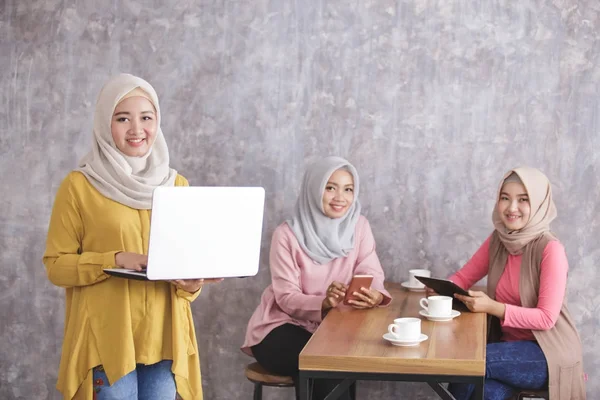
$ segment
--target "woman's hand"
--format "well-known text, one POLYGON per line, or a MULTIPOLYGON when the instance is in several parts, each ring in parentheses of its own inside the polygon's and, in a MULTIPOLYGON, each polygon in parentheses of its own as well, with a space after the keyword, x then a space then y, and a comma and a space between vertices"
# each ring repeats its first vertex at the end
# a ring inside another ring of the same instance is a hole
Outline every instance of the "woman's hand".
POLYGON ((217 283, 223 281, 223 278, 217 278, 213 279, 187 279, 173 280, 169 281, 178 288, 183 290, 189 293, 194 293, 198 291, 202 286, 206 284, 217 283))
POLYGON ((439 294, 432 289, 428 287, 425 287, 425 291, 426 297, 435 296, 439 294))
POLYGON ((377 307, 383 300, 383 294, 376 290, 369 288, 361 287, 361 292, 355 292, 352 294, 359 298, 359 300, 349 300, 349 302, 353 308, 360 309, 367 309, 377 307))
POLYGON ((345 296, 347 288, 347 285, 336 281, 333 281, 329 286, 326 292, 326 296, 322 304, 322 311, 327 311, 331 309, 336 307, 342 301, 345 296))
POLYGON ((115 255, 115 263, 118 267, 130 270, 141 271, 146 268, 148 259, 147 255, 140 254, 131 252, 120 252, 115 255))
POLYGON ((471 312, 481 312, 493 315, 501 319, 504 319, 505 310, 505 306, 504 304, 491 299, 488 295, 481 291, 468 290, 469 296, 464 296, 459 294, 455 294, 456 298, 464 303, 471 312))

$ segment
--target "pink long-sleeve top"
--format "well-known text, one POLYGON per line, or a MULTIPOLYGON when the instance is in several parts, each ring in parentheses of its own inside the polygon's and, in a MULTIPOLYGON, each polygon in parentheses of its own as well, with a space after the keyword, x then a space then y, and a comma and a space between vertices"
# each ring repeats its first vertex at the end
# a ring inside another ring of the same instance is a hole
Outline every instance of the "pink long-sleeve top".
MULTIPOLYGON (((507 263, 496 288, 496 300, 506 305, 504 320, 501 320, 502 336, 502 341, 535 340, 532 330, 547 330, 552 328, 555 324, 559 315, 565 294, 568 268, 568 262, 564 248, 558 240, 553 240, 548 243, 544 249, 540 268, 540 283, 537 307, 533 308, 522 307, 519 291, 520 272, 522 255, 508 255, 507 263)), ((489 245, 491 237, 488 238, 467 263, 462 268, 449 278, 463 289, 467 289, 487 275, 489 264, 489 245)))
MULTIPOLYGON (((372 288, 382 293, 384 297, 381 306, 388 305, 391 301, 390 295, 384 288, 384 274, 376 252, 375 241, 367 219, 362 215, 356 224, 355 233, 355 246, 346 257, 337 258, 325 264, 320 264, 314 261, 304 252, 290 227, 286 222, 277 227, 273 234, 270 252, 270 266, 272 282, 264 291, 259 305, 249 321, 244 344, 241 349, 248 355, 252 355, 250 347, 261 342, 268 333, 278 326, 289 323, 299 326, 313 333, 322 321, 322 305, 328 286, 334 281, 349 284, 354 274, 373 274, 372 288)), ((346 307, 342 303, 337 307, 346 307)))

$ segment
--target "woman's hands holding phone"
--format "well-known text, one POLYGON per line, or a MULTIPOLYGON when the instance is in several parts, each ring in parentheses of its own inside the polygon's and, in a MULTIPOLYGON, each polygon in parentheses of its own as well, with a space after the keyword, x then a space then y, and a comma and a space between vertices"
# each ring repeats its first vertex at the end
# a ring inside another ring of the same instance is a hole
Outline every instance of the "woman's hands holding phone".
POLYGON ((324 312, 328 311, 333 308, 335 308, 338 304, 342 302, 345 296, 348 286, 342 283, 333 280, 326 291, 326 296, 322 303, 322 311, 324 312))
POLYGON ((377 307, 383 300, 383 294, 376 290, 369 288, 362 287, 359 292, 355 292, 353 293, 356 299, 352 299, 347 302, 352 306, 357 309, 367 309, 377 307))
POLYGON ((333 280, 326 291, 326 296, 322 304, 322 311, 326 312, 335 307, 343 301, 345 297, 351 296, 345 303, 357 309, 367 309, 377 307, 383 300, 383 294, 369 287, 360 287, 360 290, 354 290, 353 293, 348 293, 349 286, 333 280))

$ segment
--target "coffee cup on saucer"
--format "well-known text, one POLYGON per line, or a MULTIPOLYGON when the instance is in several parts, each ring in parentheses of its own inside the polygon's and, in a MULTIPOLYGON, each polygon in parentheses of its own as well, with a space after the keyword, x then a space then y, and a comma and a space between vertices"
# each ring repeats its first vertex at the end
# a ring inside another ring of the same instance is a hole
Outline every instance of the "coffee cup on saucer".
POLYGON ((452 303, 453 299, 448 296, 431 296, 427 298, 422 298, 420 301, 420 306, 426 311, 428 315, 435 317, 450 317, 452 310, 452 303))
POLYGON ((413 269, 409 271, 409 280, 401 283, 401 286, 410 291, 417 292, 421 292, 425 291, 425 285, 415 278, 418 276, 431 277, 431 271, 424 269, 413 269))
POLYGON ((426 286, 416 278, 417 276, 430 277, 431 275, 431 271, 426 269, 412 269, 410 270, 409 271, 409 279, 408 283, 411 287, 416 288, 420 288, 422 289, 426 286))
POLYGON ((394 322, 388 326, 388 332, 383 335, 383 338, 395 346, 409 347, 410 346, 417 346, 422 342, 428 339, 427 335, 421 333, 421 322, 420 318, 405 317, 394 319, 394 322))
POLYGON ((435 321, 447 321, 460 315, 461 313, 452 309, 453 299, 448 296, 431 296, 420 300, 420 305, 423 309, 419 313, 429 319, 435 321))
POLYGON ((388 326, 388 332, 395 340, 402 341, 418 341, 421 335, 421 322, 420 318, 406 317, 394 319, 393 323, 388 326))

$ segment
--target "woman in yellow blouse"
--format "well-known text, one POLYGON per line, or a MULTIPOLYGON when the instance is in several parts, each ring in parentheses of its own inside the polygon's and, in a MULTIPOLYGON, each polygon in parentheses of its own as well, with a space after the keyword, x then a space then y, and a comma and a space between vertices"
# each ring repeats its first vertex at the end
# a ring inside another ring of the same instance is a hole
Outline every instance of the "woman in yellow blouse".
POLYGON ((204 280, 166 281, 140 281, 111 277, 102 271, 106 268, 125 268, 140 271, 147 262, 148 240, 152 192, 158 186, 188 186, 186 179, 170 168, 168 150, 160 125, 160 111, 157 95, 151 85, 142 79, 125 73, 109 79, 98 97, 94 119, 92 151, 83 158, 78 169, 70 173, 62 183, 57 193, 49 226, 46 249, 43 260, 51 283, 66 289, 66 307, 64 339, 57 386, 64 399, 115 399, 174 400, 177 394, 184 399, 202 399, 199 357, 190 304, 199 294, 204 280))

